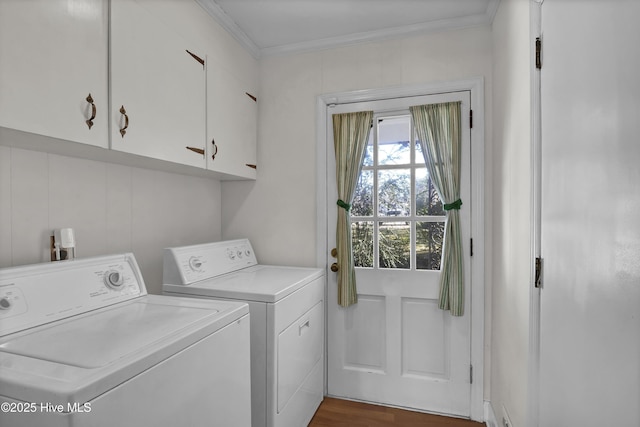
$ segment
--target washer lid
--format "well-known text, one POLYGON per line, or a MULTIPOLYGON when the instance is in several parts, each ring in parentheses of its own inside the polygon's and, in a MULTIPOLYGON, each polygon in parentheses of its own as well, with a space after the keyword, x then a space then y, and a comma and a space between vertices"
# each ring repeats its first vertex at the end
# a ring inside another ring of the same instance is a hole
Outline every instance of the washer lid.
POLYGON ((217 311, 212 312, 186 307, 149 304, 140 302, 127 303, 105 311, 94 312, 76 319, 55 323, 48 327, 40 328, 34 332, 0 344, 0 351, 61 364, 83 368, 98 368, 109 364, 156 342, 217 311))
POLYGON ((236 302, 203 300, 150 295, 10 335, 0 341, 0 387, 3 395, 26 402, 49 402, 54 404, 79 403, 87 402, 143 372, 247 314, 248 305, 236 302))
POLYGON ((187 285, 163 285, 164 292, 181 293, 192 295, 226 298, 247 301, 274 303, 289 295, 314 280, 322 276, 324 270, 316 268, 306 268, 262 265, 258 265, 217 277, 204 280, 187 285))

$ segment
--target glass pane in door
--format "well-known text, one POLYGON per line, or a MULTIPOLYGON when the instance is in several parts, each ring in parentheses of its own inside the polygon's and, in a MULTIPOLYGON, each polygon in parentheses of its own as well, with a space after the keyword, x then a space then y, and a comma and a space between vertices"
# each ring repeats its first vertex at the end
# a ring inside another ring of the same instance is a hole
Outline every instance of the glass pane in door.
POLYGON ((440 270, 442 254, 442 250, 445 224, 444 222, 416 222, 416 269, 421 270, 440 270))
POLYGON ((389 170, 378 170, 378 214, 381 216, 407 216, 411 214, 411 169, 391 169, 389 170))
POLYGON ((410 223, 402 221, 395 221, 391 222, 379 222, 378 246, 379 254, 379 268, 407 269, 411 269, 411 251, 410 249, 411 241, 410 237, 411 233, 411 227, 410 223))
POLYGON ((373 249, 374 245, 373 234, 373 227, 374 223, 370 221, 356 221, 351 223, 352 239, 352 250, 354 258, 354 263, 355 267, 374 267, 373 259, 374 259, 373 249))
POLYGON ((373 216, 373 206, 374 194, 373 170, 363 170, 360 175, 358 183, 355 190, 350 212, 352 217, 373 216))
POLYGON ((415 191, 416 195, 416 207, 417 215, 422 216, 445 216, 445 212, 439 196, 426 168, 426 167, 416 169, 416 187, 415 191))
POLYGON ((378 136, 377 140, 378 152, 378 165, 388 165, 409 164, 411 161, 411 150, 410 143, 411 129, 410 116, 406 115, 397 117, 386 117, 378 119, 378 136))

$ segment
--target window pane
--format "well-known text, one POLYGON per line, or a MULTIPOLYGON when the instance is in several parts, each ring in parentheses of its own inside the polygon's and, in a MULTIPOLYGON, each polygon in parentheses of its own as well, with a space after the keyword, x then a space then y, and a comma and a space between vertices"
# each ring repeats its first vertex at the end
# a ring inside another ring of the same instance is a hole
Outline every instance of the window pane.
POLYGON ((379 240, 378 244, 379 254, 379 268, 410 269, 410 224, 403 222, 397 221, 395 222, 379 222, 379 240))
POLYGON ((442 253, 442 247, 445 223, 443 222, 416 222, 416 268, 424 270, 439 270, 440 268, 442 253))
POLYGON ((366 222, 354 222, 351 224, 352 238, 352 248, 354 259, 354 265, 357 267, 373 267, 373 222, 366 222))
POLYGON ((363 170, 360 175, 358 183, 356 187, 351 209, 351 216, 373 216, 373 171, 369 170, 363 170))
POLYGON ((369 137, 368 144, 365 151, 365 156, 363 160, 363 166, 373 166, 373 149, 374 131, 370 132, 369 137))
POLYGON ((378 120, 378 165, 410 164, 411 152, 410 141, 411 130, 410 127, 410 118, 408 115, 399 117, 388 117, 378 120))
POLYGON ((411 214, 410 210, 411 190, 410 169, 401 169, 397 170, 382 170, 378 171, 378 214, 382 216, 406 216, 411 214))
POLYGON ((422 216, 441 216, 445 215, 442 203, 430 177, 426 168, 416 169, 416 205, 417 215, 422 216))
POLYGON ((416 135, 415 146, 415 163, 424 165, 425 161, 420 142, 417 138, 417 136, 416 135))

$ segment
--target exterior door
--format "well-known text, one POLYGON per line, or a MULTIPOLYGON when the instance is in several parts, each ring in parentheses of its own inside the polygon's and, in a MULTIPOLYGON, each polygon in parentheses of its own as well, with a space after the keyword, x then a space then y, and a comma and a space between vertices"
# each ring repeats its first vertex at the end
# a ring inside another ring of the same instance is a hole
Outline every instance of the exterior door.
POLYGON ((640 14, 640 1, 585 1, 549 1, 542 4, 543 62, 541 72, 541 194, 541 253, 543 260, 542 288, 540 292, 540 361, 539 426, 640 426, 640 226, 638 213, 640 209, 639 171, 640 97, 640 51, 637 46, 640 34, 637 18, 640 14))
MULTIPOLYGON (((465 247, 466 314, 460 318, 438 308, 438 298, 443 231, 446 218, 442 205, 426 171, 423 156, 414 136, 409 106, 462 100, 462 117, 469 117, 470 91, 331 106, 328 115, 353 111, 373 110, 375 114, 365 161, 351 210, 351 221, 359 303, 344 309, 337 304, 336 274, 328 271, 328 395, 461 416, 470 416, 470 296, 469 252, 465 247)), ((470 242, 470 123, 463 119, 461 197, 463 204, 461 210, 463 242, 470 242)), ((335 178, 335 159, 331 119, 328 119, 327 168, 328 201, 337 200, 335 178)), ((336 203, 328 203, 328 241, 331 248, 335 246, 336 203)), ((328 266, 337 261, 328 254, 328 266)))

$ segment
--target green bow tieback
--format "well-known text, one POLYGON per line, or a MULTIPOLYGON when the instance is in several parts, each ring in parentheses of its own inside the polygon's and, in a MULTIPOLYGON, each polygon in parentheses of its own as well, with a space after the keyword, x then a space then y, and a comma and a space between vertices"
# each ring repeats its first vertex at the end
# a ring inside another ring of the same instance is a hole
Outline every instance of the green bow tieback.
POLYGON ((448 204, 444 204, 443 208, 444 208, 445 211, 454 210, 459 210, 462 204, 462 203, 461 199, 457 199, 457 200, 453 202, 448 204))
POLYGON ((339 206, 346 210, 348 212, 349 212, 351 205, 347 203, 340 199, 338 199, 337 204, 339 206))

